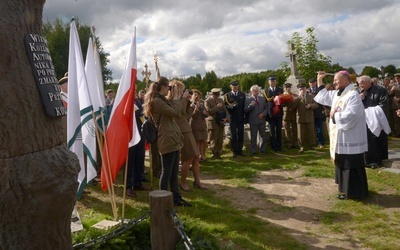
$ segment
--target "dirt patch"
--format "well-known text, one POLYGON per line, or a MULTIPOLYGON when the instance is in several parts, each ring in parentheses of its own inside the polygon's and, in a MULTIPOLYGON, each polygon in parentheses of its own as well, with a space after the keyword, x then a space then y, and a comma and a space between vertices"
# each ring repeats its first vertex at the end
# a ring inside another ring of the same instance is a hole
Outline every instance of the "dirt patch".
POLYGON ((216 195, 224 199, 228 198, 237 209, 253 214, 262 220, 266 221, 282 228, 297 240, 308 245, 310 249, 362 249, 359 242, 350 235, 336 234, 329 231, 321 225, 321 221, 324 214, 330 211, 330 208, 337 192, 337 186, 332 179, 321 179, 302 177, 302 170, 292 171, 278 170, 262 171, 250 186, 252 188, 236 188, 221 184, 223 180, 203 178, 205 183, 211 184, 215 187, 216 195))

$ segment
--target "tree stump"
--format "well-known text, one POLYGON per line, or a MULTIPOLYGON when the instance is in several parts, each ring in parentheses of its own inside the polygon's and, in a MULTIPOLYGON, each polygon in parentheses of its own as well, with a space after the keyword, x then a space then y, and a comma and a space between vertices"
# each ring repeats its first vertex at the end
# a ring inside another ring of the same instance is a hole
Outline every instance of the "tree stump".
POLYGON ((157 190, 149 193, 150 201, 150 211, 151 209, 150 223, 151 245, 153 250, 164 250, 175 249, 176 245, 179 240, 179 234, 176 229, 173 221, 170 215, 170 211, 173 207, 173 200, 172 193, 168 191, 161 190, 157 190))
POLYGON ((24 40, 25 34, 42 34, 42 11, 45 0, 0 0, 0 14, 0 83, 1 87, 0 96, 0 221, 0 249, 71 249, 72 245, 70 224, 73 207, 76 200, 77 183, 77 176, 79 169, 79 163, 76 155, 69 151, 63 138, 61 118, 50 117, 46 114, 25 48, 24 40))

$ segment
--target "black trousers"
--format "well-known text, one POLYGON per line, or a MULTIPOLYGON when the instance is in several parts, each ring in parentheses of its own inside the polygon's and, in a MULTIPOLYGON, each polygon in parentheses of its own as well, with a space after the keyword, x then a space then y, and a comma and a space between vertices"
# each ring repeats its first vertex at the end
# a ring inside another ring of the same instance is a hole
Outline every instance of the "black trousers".
POLYGON ((270 133, 271 137, 270 139, 271 143, 271 147, 273 151, 282 150, 282 117, 271 117, 270 119, 269 117, 270 133))
POLYGON ((178 150, 162 155, 161 156, 162 169, 161 173, 160 182, 159 184, 160 190, 168 190, 168 184, 170 187, 170 189, 173 194, 173 198, 174 202, 175 203, 179 202, 182 198, 179 192, 178 181, 179 166, 180 156, 180 152, 181 151, 178 150))
POLYGON ((243 145, 244 137, 244 123, 242 122, 232 122, 230 124, 231 140, 232 150, 234 154, 242 154, 243 145))
POLYGON ((129 148, 129 152, 127 178, 127 188, 131 188, 138 187, 142 186, 142 175, 144 170, 145 154, 145 140, 141 139, 139 143, 129 148))
POLYGON ((377 165, 381 165, 383 159, 388 159, 388 137, 386 133, 382 130, 379 136, 375 136, 367 127, 368 150, 369 151, 364 153, 364 157, 366 166, 371 166, 375 164, 377 165))

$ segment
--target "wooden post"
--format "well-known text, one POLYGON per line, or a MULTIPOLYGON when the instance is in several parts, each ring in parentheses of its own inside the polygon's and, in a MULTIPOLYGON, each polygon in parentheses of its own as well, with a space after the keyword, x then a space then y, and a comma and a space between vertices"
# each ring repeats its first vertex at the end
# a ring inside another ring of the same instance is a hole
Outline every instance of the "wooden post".
POLYGON ((173 208, 173 200, 172 193, 168 191, 160 190, 156 190, 149 193, 150 201, 150 208, 151 212, 150 221, 151 246, 153 250, 164 250, 175 249, 176 245, 179 240, 179 234, 175 228, 174 222, 171 218, 169 211, 173 208))

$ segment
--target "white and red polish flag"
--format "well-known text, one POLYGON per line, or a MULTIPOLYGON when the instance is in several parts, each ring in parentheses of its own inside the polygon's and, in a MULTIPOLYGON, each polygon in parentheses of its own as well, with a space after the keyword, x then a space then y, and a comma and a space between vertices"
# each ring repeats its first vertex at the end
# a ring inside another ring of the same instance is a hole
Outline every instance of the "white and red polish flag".
POLYGON ((128 149, 129 146, 136 145, 140 140, 140 135, 136 123, 134 113, 134 104, 137 70, 136 45, 136 28, 133 35, 127 62, 124 70, 121 79, 111 113, 106 134, 106 139, 104 143, 103 152, 104 160, 102 165, 101 178, 101 184, 104 191, 108 190, 107 179, 110 185, 114 183, 119 171, 127 159, 128 149))

